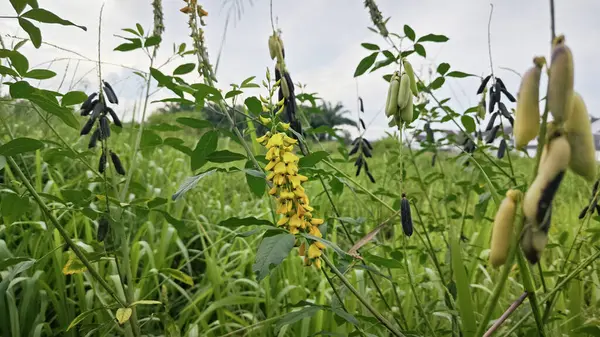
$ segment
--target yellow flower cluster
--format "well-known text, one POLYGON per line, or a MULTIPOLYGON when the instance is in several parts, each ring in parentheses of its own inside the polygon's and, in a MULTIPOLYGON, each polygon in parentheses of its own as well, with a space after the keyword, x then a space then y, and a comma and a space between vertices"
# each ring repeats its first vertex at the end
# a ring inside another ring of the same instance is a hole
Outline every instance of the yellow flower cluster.
MULTIPOLYGON (((298 173, 298 164, 299 158, 293 152, 294 146, 298 141, 281 132, 272 134, 269 132, 256 140, 268 149, 266 159, 270 161, 265 168, 268 172, 267 180, 273 183, 273 187, 269 190, 269 194, 275 196, 277 200, 277 208, 276 213, 282 216, 276 225, 285 227, 292 235, 303 231, 313 236, 321 238, 322 236, 318 226, 325 222, 321 219, 312 217, 313 208, 309 204, 309 199, 302 185, 308 178, 298 173)), ((300 247, 300 255, 305 257, 305 264, 309 265, 314 262, 316 267, 320 268, 321 264, 320 257, 325 246, 321 242, 315 241, 309 247, 306 256, 304 242, 300 247)))

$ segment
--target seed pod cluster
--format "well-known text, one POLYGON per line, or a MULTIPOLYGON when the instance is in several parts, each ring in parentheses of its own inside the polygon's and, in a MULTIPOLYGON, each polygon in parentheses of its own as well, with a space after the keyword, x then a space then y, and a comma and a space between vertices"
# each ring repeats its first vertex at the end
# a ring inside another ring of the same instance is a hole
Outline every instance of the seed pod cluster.
MULTIPOLYGON (((118 104, 118 99, 111 85, 107 81, 102 81, 103 85, 103 94, 98 95, 97 91, 89 95, 80 108, 80 115, 89 117, 85 124, 81 130, 80 135, 86 135, 90 133, 95 125, 96 127, 90 137, 88 144, 89 149, 95 148, 99 141, 105 141, 110 137, 111 133, 109 115, 115 125, 122 128, 122 124, 114 110, 106 105, 106 99, 113 104, 118 104)), ((125 171, 118 157, 114 152, 110 151, 111 160, 115 166, 117 173, 124 175, 125 171), (116 162, 120 165, 118 169, 116 162)), ((98 168, 100 173, 104 173, 107 162, 107 155, 103 147, 102 153, 99 161, 98 168)))
MULTIPOLYGON (((357 167, 356 176, 358 176, 363 168, 365 173, 368 177, 371 182, 375 184, 375 180, 369 169, 366 158, 372 158, 372 152, 373 148, 369 141, 362 137, 362 131, 365 131, 365 124, 359 113, 359 121, 358 130, 361 134, 361 136, 355 138, 351 144, 352 147, 349 153, 349 156, 357 155, 356 159, 354 159, 354 166, 357 167)), ((359 96, 359 108, 361 113, 364 113, 364 104, 363 100, 359 96)))
POLYGON ((394 126, 401 127, 404 122, 407 125, 413 121, 414 117, 414 107, 413 96, 418 95, 418 91, 415 78, 414 71, 408 60, 403 59, 402 63, 404 67, 404 71, 401 75, 397 70, 391 77, 387 95, 385 108, 386 116, 391 117, 391 119, 388 124, 390 126, 394 126))
POLYGON ((516 190, 509 190, 501 203, 499 208, 495 216, 492 232, 489 260, 493 267, 498 267, 504 264, 506 260, 510 246, 517 207, 517 203, 520 197, 520 191, 516 190))
POLYGON ((551 222, 551 213, 552 203, 562 181, 570 160, 572 154, 570 146, 566 136, 559 131, 554 132, 556 133, 550 135, 548 143, 541 158, 538 172, 534 181, 525 194, 523 202, 523 210, 526 222, 523 234, 521 238, 521 247, 525 255, 530 262, 534 264, 540 259, 543 250, 547 242, 547 235, 551 222))
POLYGON ((401 219, 402 227, 404 234, 408 237, 410 237, 413 233, 413 225, 410 207, 410 204, 407 198, 405 193, 402 194, 401 207, 401 219))

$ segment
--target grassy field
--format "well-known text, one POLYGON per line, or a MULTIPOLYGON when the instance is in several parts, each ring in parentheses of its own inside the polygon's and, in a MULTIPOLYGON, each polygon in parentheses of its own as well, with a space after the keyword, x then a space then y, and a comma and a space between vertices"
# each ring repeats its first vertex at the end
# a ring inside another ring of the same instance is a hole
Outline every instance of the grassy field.
MULTIPOLYGON (((145 148, 138 156, 131 191, 122 207, 122 225, 131 236, 130 259, 136 273, 132 275, 136 300, 159 300, 162 304, 138 304, 137 314, 143 334, 152 335, 178 330, 182 336, 307 336, 317 334, 342 336, 363 334, 381 336, 389 334, 334 274, 303 266, 296 249, 260 283, 251 270, 261 237, 255 226, 232 227, 218 226, 219 222, 230 217, 254 217, 272 220, 269 196, 257 197, 251 193, 241 172, 208 175, 176 202, 169 198, 192 173, 188 156, 166 145, 145 148), (150 200, 160 206, 143 207, 150 200), (345 300, 340 304, 335 292, 345 300)), ((371 183, 362 175, 355 177, 352 162, 332 154, 332 162, 339 174, 323 163, 317 164, 333 202, 329 201, 324 188, 315 177, 306 186, 316 213, 327 219, 326 238, 347 252, 352 245, 341 226, 356 240, 393 215, 404 192, 411 201, 415 234, 407 239, 403 234, 397 217, 359 252, 365 261, 353 261, 351 266, 332 252, 328 254, 358 293, 407 335, 451 335, 456 322, 456 287, 449 247, 452 233, 461 234, 460 251, 475 318, 479 320, 492 294, 499 271, 488 266, 489 239, 497 202, 486 187, 491 182, 499 192, 506 189, 511 182, 499 170, 514 170, 517 184, 525 183, 533 170, 533 160, 512 156, 512 168, 507 160, 494 160, 499 166, 485 165, 485 171, 457 162, 457 154, 441 154, 431 167, 431 153, 399 152, 399 143, 392 138, 374 142, 373 158, 368 161, 377 183, 371 183), (399 172, 403 164, 405 177, 399 172)), ((122 328, 114 322, 115 303, 87 272, 65 275, 63 270, 71 254, 61 238, 8 166, 4 166, 0 247, 3 260, 0 305, 4 313, 0 329, 3 336, 84 335, 88 330, 117 335, 122 328), (78 327, 65 332, 78 316, 78 327)), ((4 109, 1 117, 10 131, 3 134, 4 142, 19 136, 45 139, 46 149, 14 158, 37 191, 74 240, 85 250, 103 278, 124 297, 115 260, 104 252, 115 249, 96 242, 98 208, 103 204, 103 184, 84 163, 96 164, 99 152, 86 152, 87 141, 74 130, 56 125, 65 143, 84 154, 78 159, 53 150, 60 141, 49 129, 4 109)), ((550 242, 542 258, 541 269, 531 268, 542 299, 560 280, 597 250, 589 243, 598 238, 598 216, 580 221, 577 216, 588 201, 591 185, 569 172, 555 201, 550 242)), ((560 293, 548 321, 548 330, 555 337, 583 323, 598 324, 600 293, 598 263, 588 264, 560 293)), ((491 317, 496 318, 524 292, 515 263, 491 317)), ((128 167, 135 129, 128 125, 111 137, 110 145, 128 167)), ((506 333, 521 318, 526 319, 511 336, 529 336, 536 327, 528 305, 520 307, 498 333, 506 333)), ((177 132, 191 148, 198 139, 197 130, 186 128, 177 132)), ((222 137, 218 149, 241 150, 238 144, 222 137)), ((338 143, 310 144, 314 150, 323 148, 334 153, 338 143)), ((114 175, 109 184, 120 187, 124 181, 114 175)), ((155 132, 165 139, 174 131, 155 132)), ((173 116, 169 125, 178 126, 173 116)), ((117 197, 110 188, 109 197, 117 197)), ((486 159, 476 154, 482 164, 486 159)), ((161 128, 151 124, 149 130, 161 128)))

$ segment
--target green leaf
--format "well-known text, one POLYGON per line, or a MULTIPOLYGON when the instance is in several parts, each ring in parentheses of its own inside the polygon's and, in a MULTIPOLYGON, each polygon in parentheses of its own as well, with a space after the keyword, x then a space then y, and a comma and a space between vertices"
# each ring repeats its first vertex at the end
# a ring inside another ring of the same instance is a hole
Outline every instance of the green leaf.
POLYGON ((406 25, 404 25, 404 34, 412 41, 414 41, 416 37, 416 35, 414 31, 410 26, 406 25))
POLYGON ((469 133, 471 133, 475 131, 476 127, 474 119, 470 116, 466 115, 462 115, 464 116, 461 116, 461 122, 465 128, 465 130, 469 133))
POLYGON ((143 36, 144 35, 144 31, 142 26, 140 25, 142 24, 136 23, 136 28, 140 36, 143 36))
POLYGON ((339 307, 335 307, 331 306, 331 311, 346 321, 356 326, 360 325, 359 324, 358 320, 351 314, 343 309, 339 307))
POLYGON ((584 325, 576 328, 570 331, 575 335, 580 334, 584 334, 589 335, 595 337, 600 337, 600 326, 591 324, 587 325, 584 325))
POLYGON ((37 0, 26 0, 29 5, 33 8, 39 8, 39 4, 38 4, 37 0))
POLYGON ((245 99, 244 103, 252 114, 259 115, 262 111, 262 106, 261 102, 257 97, 253 96, 245 99))
POLYGON ((5 76, 19 77, 19 74, 14 70, 10 68, 0 65, 0 75, 5 76))
POLYGON ((37 105, 41 108, 47 112, 52 114, 58 117, 67 125, 77 130, 80 127, 79 120, 76 118, 71 110, 61 106, 57 103, 56 99, 52 100, 46 96, 34 92, 27 97, 31 102, 37 105))
POLYGON ((151 36, 147 38, 144 43, 144 47, 146 47, 146 48, 154 46, 159 45, 162 40, 160 36, 151 36))
POLYGON ((225 99, 231 98, 238 95, 243 93, 243 91, 237 90, 232 90, 228 92, 227 92, 225 96, 225 99))
POLYGON ((370 43, 362 43, 361 46, 368 50, 380 50, 380 47, 378 45, 370 43))
POLYGON ((217 147, 218 143, 218 132, 215 130, 210 130, 203 135, 197 143, 195 148, 192 153, 191 160, 191 166, 192 172, 200 168, 208 162, 208 155, 215 151, 217 147))
POLYGON ((381 267, 394 269, 398 269, 403 268, 403 264, 399 261, 394 259, 385 258, 375 255, 369 253, 365 253, 364 252, 363 257, 367 262, 375 265, 381 267))
POLYGON ((186 178, 186 179, 180 186, 176 192, 172 196, 172 200, 176 200, 184 194, 191 189, 203 178, 212 174, 217 171, 215 170, 217 169, 214 169, 210 170, 194 176, 186 178))
POLYGON ((52 77, 56 76, 56 73, 50 70, 44 69, 33 69, 24 74, 24 77, 36 79, 41 80, 52 78, 52 77))
POLYGON ((188 275, 180 270, 169 268, 160 269, 160 272, 187 285, 193 286, 194 284, 192 277, 188 275))
POLYGON ((44 143, 38 140, 24 137, 22 138, 17 138, 12 140, 7 143, 0 145, 0 155, 7 156, 14 156, 21 153, 32 152, 41 148, 44 146, 44 143))
POLYGON ((173 137, 169 137, 165 139, 164 138, 163 143, 164 145, 169 146, 189 156, 193 155, 192 154, 192 150, 188 147, 184 145, 183 146, 184 142, 182 139, 173 137))
POLYGON ((437 78, 430 84, 431 89, 435 90, 440 88, 445 82, 445 78, 441 76, 437 78))
POLYGON ((360 61, 354 73, 354 77, 357 77, 365 73, 374 63, 379 53, 380 52, 374 52, 360 61))
POLYGON ((77 316, 69 325, 66 331, 68 331, 79 324, 89 316, 95 312, 99 310, 104 310, 107 308, 103 307, 99 307, 101 308, 96 308, 89 310, 85 311, 77 316))
POLYGON ((1 215, 7 217, 11 216, 15 218, 18 218, 26 212, 29 205, 29 199, 26 197, 22 197, 17 194, 13 193, 9 193, 2 196, 2 200, 0 206, 1 215))
POLYGON ((260 197, 263 195, 267 186, 265 176, 265 174, 261 171, 254 170, 254 165, 252 161, 248 160, 245 165, 245 171, 244 169, 247 184, 250 190, 255 196, 260 197))
POLYGON ((26 18, 28 18, 40 22, 52 24, 58 24, 66 26, 74 26, 79 28, 87 32, 87 28, 83 26, 77 25, 70 21, 62 19, 53 13, 44 9, 38 8, 34 8, 25 13, 20 16, 26 18))
POLYGON ((161 305, 162 303, 162 302, 154 300, 138 300, 140 301, 136 301, 130 304, 130 307, 133 307, 137 305, 161 305))
POLYGON ((135 39, 135 42, 131 43, 124 43, 113 49, 116 51, 120 51, 124 52, 133 50, 138 49, 142 47, 141 40, 139 39, 135 39))
POLYGON ((162 139, 159 135, 154 132, 150 130, 143 130, 140 145, 142 149, 145 149, 155 147, 160 145, 163 143, 162 139))
POLYGON ((0 58, 4 58, 8 57, 10 59, 12 66, 18 73, 22 75, 26 73, 28 69, 29 65, 28 59, 24 55, 17 51, 5 49, 0 49, 0 58))
POLYGON ((216 151, 211 153, 207 156, 207 160, 214 163, 225 163, 235 161, 244 160, 247 158, 243 154, 232 152, 228 150, 222 150, 220 151, 216 151))
POLYGON ((19 14, 23 11, 27 4, 27 0, 10 0, 10 2, 17 14, 19 14))
POLYGON ((4 156, 0 156, 0 170, 2 170, 6 165, 6 157, 4 156))
POLYGON ((147 207, 151 209, 151 208, 155 208, 162 205, 167 203, 167 201, 166 199, 161 197, 158 197, 151 200, 146 203, 147 207))
POLYGON ((23 257, 15 257, 13 258, 7 258, 1 261, 0 262, 0 271, 6 270, 8 268, 19 263, 26 261, 33 261, 33 262, 37 261, 31 258, 23 257))
POLYGON ((165 211, 161 210, 157 210, 155 209, 154 211, 162 214, 165 220, 170 224, 176 229, 178 233, 185 233, 186 229, 185 224, 185 222, 172 216, 171 214, 165 211))
POLYGON ((423 57, 426 57, 426 53, 425 49, 422 45, 417 43, 417 44, 414 45, 414 49, 416 53, 423 57))
POLYGON ((116 312, 115 317, 120 325, 121 325, 127 322, 130 318, 132 314, 132 309, 128 307, 129 308, 119 308, 116 312))
POLYGON ((279 320, 275 326, 275 332, 277 333, 283 326, 292 324, 306 318, 314 316, 319 311, 323 310, 323 308, 319 306, 308 306, 296 311, 291 312, 285 315, 279 320))
POLYGON ((298 166, 301 167, 314 167, 317 163, 326 158, 330 155, 327 151, 318 151, 313 153, 312 153, 299 159, 298 166))
POLYGON ((419 42, 445 42, 449 40, 447 36, 441 35, 432 34, 428 34, 426 35, 421 37, 416 41, 419 42))
POLYGON ((476 76, 476 75, 471 74, 458 71, 453 71, 445 75, 449 77, 462 78, 476 76))
POLYGON ((28 98, 35 90, 28 82, 24 81, 20 81, 10 84, 9 91, 9 92, 12 98, 16 99, 23 98, 28 98))
POLYGON ((88 95, 85 92, 81 91, 72 91, 67 93, 62 97, 61 101, 61 105, 64 106, 70 106, 82 103, 86 100, 88 95))
POLYGON ((270 226, 274 226, 274 224, 268 220, 260 219, 253 217, 240 218, 236 217, 232 217, 218 223, 217 226, 233 228, 244 226, 248 226, 257 225, 261 226, 263 225, 270 226))
POLYGON ((186 117, 181 117, 176 119, 176 123, 177 122, 186 126, 198 129, 200 129, 212 127, 212 123, 207 120, 203 120, 194 118, 186 117))
POLYGON ((447 63, 441 63, 437 68, 437 72, 441 75, 443 75, 450 69, 450 65, 447 63))
POLYGON ((181 75, 186 74, 192 72, 195 68, 195 63, 187 63, 185 64, 180 65, 173 71, 173 75, 181 75))
POLYGON ((92 192, 87 189, 65 189, 60 191, 63 198, 67 201, 71 202, 76 205, 81 206, 86 206, 91 201, 92 197, 92 192))
POLYGON ((150 130, 162 132, 171 132, 178 131, 182 130, 182 128, 178 126, 169 124, 167 123, 162 123, 158 124, 153 124, 146 129, 150 130))
POLYGON ((291 234, 272 231, 268 231, 264 234, 258 249, 255 259, 255 262, 252 267, 253 272, 257 273, 258 282, 262 280, 269 274, 270 270, 277 266, 287 257, 294 246, 295 240, 295 236, 291 234))
POLYGON ((18 19, 19 24, 23 29, 29 36, 31 41, 35 48, 39 48, 41 46, 42 38, 41 32, 40 29, 28 20, 21 18, 18 19))

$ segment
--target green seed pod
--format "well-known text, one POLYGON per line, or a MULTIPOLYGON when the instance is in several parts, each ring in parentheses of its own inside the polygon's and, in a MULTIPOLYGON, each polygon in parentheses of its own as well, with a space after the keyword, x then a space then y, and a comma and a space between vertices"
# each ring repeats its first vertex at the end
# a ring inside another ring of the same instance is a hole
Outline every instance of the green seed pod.
POLYGON ((499 208, 495 216, 492 233, 489 260, 493 267, 498 267, 504 264, 507 258, 513 231, 513 227, 516 213, 516 204, 520 196, 520 191, 516 190, 509 190, 501 203, 499 208))
POLYGON ((413 95, 416 96, 418 95, 418 91, 416 82, 416 78, 414 72, 414 70, 411 64, 408 60, 404 59, 403 58, 403 63, 404 69, 409 78, 410 82, 410 89, 413 95))
POLYGON ((413 121, 414 113, 413 98, 414 97, 410 96, 410 91, 409 93, 408 102, 406 106, 400 111, 400 116, 402 120, 402 121, 406 122, 407 125, 411 123, 413 121))
POLYGON ((386 105, 386 116, 395 116, 398 112, 397 99, 400 86, 400 82, 398 77, 395 73, 391 78, 387 96, 386 105))
POLYGON ((551 62, 549 72, 549 79, 547 96, 548 98, 548 107, 553 116, 555 121, 560 124, 567 120, 573 94, 574 80, 574 74, 573 59, 571 51, 569 47, 565 45, 565 39, 563 35, 559 35, 553 42, 553 48, 551 62))
POLYGON ((277 55, 277 50, 278 46, 276 37, 277 36, 273 35, 269 37, 268 44, 269 51, 271 59, 274 60, 277 55))
POLYGON ((538 135, 540 123, 539 100, 539 88, 542 66, 543 68, 543 58, 536 57, 534 60, 534 66, 525 73, 522 79, 517 99, 517 105, 515 113, 516 117, 514 124, 515 147, 519 149, 524 147, 538 135))
POLYGON ((283 95, 285 98, 289 98, 290 96, 290 89, 286 80, 284 79, 286 78, 282 78, 282 79, 280 82, 281 92, 282 90, 283 95))
POLYGON ((564 129, 571 148, 571 158, 569 165, 572 171, 590 181, 594 181, 596 174, 596 155, 594 139, 591 128, 590 118, 588 114, 586 106, 582 98, 578 93, 574 93, 572 100, 572 107, 569 114, 569 118, 565 122, 564 129))
POLYGON ((565 136, 561 135, 551 140, 548 148, 540 163, 540 167, 537 175, 534 181, 526 192, 523 202, 523 209, 527 222, 537 228, 543 224, 547 214, 546 214, 559 187, 571 157, 571 150, 568 142, 565 136))
POLYGON ((405 73, 401 74, 400 83, 397 99, 397 104, 399 109, 401 110, 405 108, 409 103, 409 100, 412 100, 412 97, 410 87, 410 81, 409 76, 405 73))

